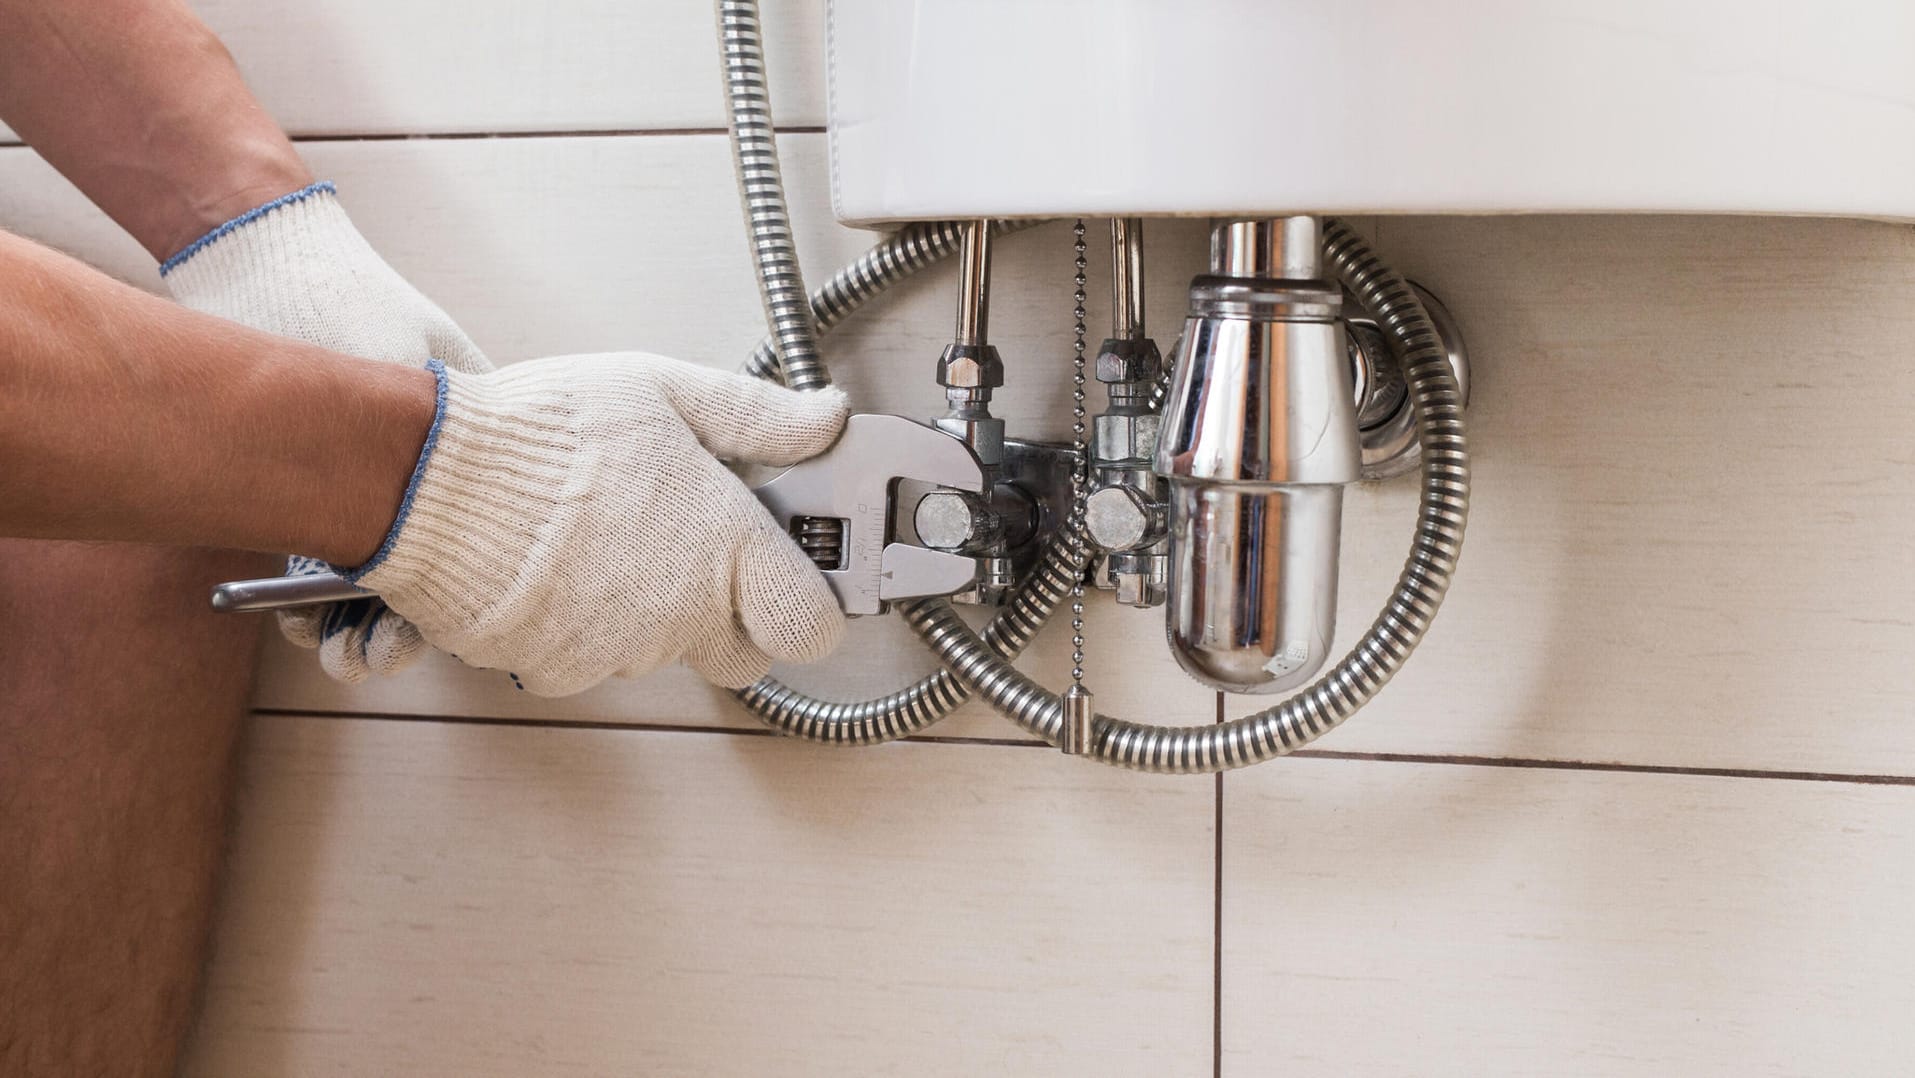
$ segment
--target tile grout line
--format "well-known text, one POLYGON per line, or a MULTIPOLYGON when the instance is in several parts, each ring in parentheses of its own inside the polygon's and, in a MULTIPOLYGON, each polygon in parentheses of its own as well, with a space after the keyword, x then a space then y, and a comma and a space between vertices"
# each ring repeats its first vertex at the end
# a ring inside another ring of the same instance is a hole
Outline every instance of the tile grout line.
MULTIPOLYGON (((528 139, 666 137, 675 136, 724 136, 729 133, 726 127, 662 127, 658 128, 608 128, 572 130, 542 129, 499 131, 374 132, 370 133, 335 132, 308 133, 288 136, 296 144, 306 143, 507 140, 528 139)), ((826 129, 821 125, 790 125, 776 127, 777 134, 822 134, 826 129)), ((0 140, 0 149, 28 147, 25 142, 15 139, 0 140)))
MULTIPOLYGON (((1212 1032, 1213 1078, 1222 1078, 1223 1015, 1222 932, 1224 866, 1224 771, 1219 771, 1214 775, 1213 926, 1213 1028, 1212 1032)), ((1225 696, 1220 691, 1216 696, 1216 723, 1220 725, 1226 721, 1225 696)))
POLYGON ((1288 754, 1294 757, 1328 760, 1389 763, 1411 763, 1450 766, 1573 771, 1651 775, 1665 775, 1870 785, 1915 786, 1915 776, 1887 774, 1800 771, 1560 760, 1520 757, 1497 757, 1461 754, 1428 754, 1304 749, 1288 754))
MULTIPOLYGON (((584 719, 550 719, 515 717, 446 715, 419 713, 342 711, 289 708, 253 708, 252 715, 267 718, 359 719, 394 722, 546 729, 661 733, 709 734, 746 737, 782 737, 776 731, 761 727, 732 727, 682 723, 636 722, 584 719)), ((1018 748, 1052 748, 1046 742, 1028 739, 941 735, 916 735, 898 740, 918 743, 976 745, 1018 748)))
MULTIPOLYGON (((1473 767, 1703 777, 1915 787, 1915 775, 1798 771, 1561 760, 1457 754, 1402 753, 1301 749, 1287 755, 1300 759, 1473 767)), ((582 719, 550 719, 265 707, 252 709, 252 713, 263 717, 302 717, 589 730, 684 733, 777 737, 776 731, 759 728, 582 719)), ((1045 742, 1032 739, 934 735, 916 735, 902 740, 926 743, 970 744, 1020 748, 1052 748, 1045 742)))

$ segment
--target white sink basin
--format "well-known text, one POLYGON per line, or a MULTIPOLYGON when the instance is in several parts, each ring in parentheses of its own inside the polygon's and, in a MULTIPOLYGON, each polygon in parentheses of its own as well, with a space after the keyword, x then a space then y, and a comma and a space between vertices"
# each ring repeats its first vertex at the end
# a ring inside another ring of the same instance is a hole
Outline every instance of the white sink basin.
POLYGON ((1077 214, 1660 212, 1834 215, 1915 220, 1915 3, 1905 0, 1260 0, 830 0, 830 132, 834 203, 841 220, 866 223, 932 218, 1077 214))

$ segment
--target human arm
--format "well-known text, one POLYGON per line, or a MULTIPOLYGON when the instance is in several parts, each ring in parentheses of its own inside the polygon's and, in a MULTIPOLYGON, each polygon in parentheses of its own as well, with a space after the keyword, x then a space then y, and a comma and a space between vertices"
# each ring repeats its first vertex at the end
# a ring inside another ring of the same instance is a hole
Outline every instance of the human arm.
POLYGON ((0 512, 0 532, 17 537, 110 539, 306 553, 345 565, 359 565, 376 550, 401 499, 433 415, 433 377, 424 370, 334 356, 310 345, 254 331, 167 303, 27 241, 0 232, 0 512))
POLYGON ((251 95, 227 50, 181 0, 0 0, 0 117, 160 261, 213 228, 260 204, 313 183, 313 176, 281 129, 251 95))
MULTIPOLYGON (((448 315, 399 276, 359 234, 329 184, 316 184, 294 147, 247 89, 228 51, 180 0, 0 0, 0 115, 154 255, 173 297, 188 307, 336 352, 416 367, 433 357, 460 371, 490 370, 491 364, 448 315)), ((279 612, 279 628, 297 645, 318 648, 322 669, 346 682, 401 669, 425 650, 420 636, 402 617, 373 616, 385 604, 369 599, 351 607, 308 607, 279 612)), ((320 566, 294 558, 289 569, 306 573, 320 566)))
MULTIPOLYGON (((9 809, 0 816, 0 983, 0 1073, 173 1075, 190 1022, 212 914, 216 870, 228 835, 236 743, 249 710, 258 624, 207 615, 203 590, 210 582, 269 572, 275 559, 258 554, 140 544, 0 540, 0 652, 11 690, 0 716, 0 788, 9 809)), ((159 260, 226 219, 312 181, 291 144, 246 92, 224 47, 176 0, 0 0, 0 115, 159 260)), ((86 433, 125 444, 135 431, 97 421, 112 406, 88 396, 86 433)), ((182 314, 156 299, 115 295, 95 298, 131 317, 140 303, 182 314)), ((191 364, 171 372, 176 381, 207 374, 202 351, 187 349, 191 364)), ((3 375, 2 408, 28 372, 23 361, 3 375)), ((81 476, 46 467, 32 481, 85 485, 81 476)), ((195 500, 231 505, 233 491, 217 480, 195 500)), ((0 481, 25 486, 10 444, 0 481)), ((346 516, 313 522, 320 529, 380 525, 346 516)), ((108 472, 100 492, 154 464, 144 459, 127 472, 108 472)), ((23 265, 8 241, 8 297, 23 265)), ((211 398, 185 406, 201 422, 212 417, 211 398)), ((206 387, 230 405, 239 387, 206 387)), ((23 430, 7 410, 0 437, 23 430)), ((24 304, 9 300, 0 333, 24 304)), ((253 545, 278 547, 283 539, 260 536, 253 545)), ((196 473, 220 477, 229 461, 196 473)), ((84 509, 103 528, 99 502, 84 509)), ((203 528, 174 520, 176 534, 203 528)))
POLYGON ((804 393, 643 353, 556 357, 489 372, 425 371, 340 357, 169 305, 24 241, 0 235, 0 534, 160 541, 313 554, 359 574, 430 641, 477 665, 512 670, 531 691, 554 695, 579 691, 612 674, 638 674, 681 659, 721 685, 744 686, 764 674, 773 659, 811 660, 834 647, 844 623, 833 596, 800 550, 717 457, 788 465, 827 448, 848 410, 841 392, 804 393))

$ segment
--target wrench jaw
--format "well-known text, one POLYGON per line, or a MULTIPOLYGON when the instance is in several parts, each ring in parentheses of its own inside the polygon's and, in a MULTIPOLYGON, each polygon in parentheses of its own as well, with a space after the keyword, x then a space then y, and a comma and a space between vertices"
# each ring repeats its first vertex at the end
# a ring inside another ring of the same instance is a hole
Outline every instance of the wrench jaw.
POLYGON ((789 531, 799 518, 834 519, 845 523, 840 567, 821 570, 847 616, 881 614, 896 600, 951 594, 972 585, 980 568, 975 559, 897 541, 899 520, 909 520, 916 505, 900 505, 900 486, 903 481, 982 492, 986 485, 985 469, 970 448, 954 436, 900 416, 883 414, 851 415, 838 441, 824 453, 789 468, 753 490, 781 527, 789 531))
POLYGON ((976 582, 981 567, 975 558, 903 543, 891 543, 884 548, 881 563, 880 599, 882 603, 897 600, 949 595, 968 588, 976 582))

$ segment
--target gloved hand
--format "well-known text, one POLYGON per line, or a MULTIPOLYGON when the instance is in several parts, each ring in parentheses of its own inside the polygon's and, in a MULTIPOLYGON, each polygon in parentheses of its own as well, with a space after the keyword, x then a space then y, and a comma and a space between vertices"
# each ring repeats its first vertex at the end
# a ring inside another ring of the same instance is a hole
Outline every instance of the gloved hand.
MULTIPOLYGON (((374 251, 349 220, 330 183, 320 183, 273 201, 219 227, 164 263, 159 270, 175 298, 184 306, 342 353, 418 367, 435 358, 456 371, 474 373, 492 370, 490 362, 441 309, 408 284, 374 251)), ((357 683, 373 672, 389 675, 410 664, 426 647, 417 630, 376 598, 280 612, 279 625, 286 638, 303 647, 319 647, 322 667, 336 679, 357 683)), ((289 560, 288 571, 297 575, 327 571, 325 563, 296 557, 289 560)))
POLYGON ((773 659, 808 661, 831 651, 845 625, 836 598, 812 563, 749 490, 714 457, 788 465, 827 449, 843 427, 848 407, 840 390, 799 393, 755 379, 638 352, 539 359, 478 375, 431 365, 440 378, 439 410, 401 510, 379 552, 349 577, 376 590, 433 644, 471 665, 509 670, 526 690, 545 696, 580 692, 612 674, 636 675, 680 659, 720 686, 743 687, 764 675, 773 659))

